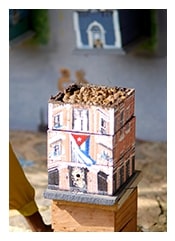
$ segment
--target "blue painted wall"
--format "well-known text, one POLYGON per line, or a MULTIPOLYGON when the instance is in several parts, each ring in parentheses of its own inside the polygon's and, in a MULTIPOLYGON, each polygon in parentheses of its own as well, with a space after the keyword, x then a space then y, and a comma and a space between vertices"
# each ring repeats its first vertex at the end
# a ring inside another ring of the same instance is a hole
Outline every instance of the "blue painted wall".
POLYGON ((88 45, 88 40, 87 29, 90 23, 91 23, 94 21, 96 21, 102 25, 105 30, 106 33, 105 34, 106 39, 105 40, 106 44, 110 45, 114 45, 115 41, 114 30, 113 20, 113 16, 112 12, 109 12, 105 14, 105 17, 103 17, 103 14, 99 12, 91 12, 93 13, 86 12, 83 12, 79 13, 79 21, 81 32, 82 41, 84 45, 88 45))

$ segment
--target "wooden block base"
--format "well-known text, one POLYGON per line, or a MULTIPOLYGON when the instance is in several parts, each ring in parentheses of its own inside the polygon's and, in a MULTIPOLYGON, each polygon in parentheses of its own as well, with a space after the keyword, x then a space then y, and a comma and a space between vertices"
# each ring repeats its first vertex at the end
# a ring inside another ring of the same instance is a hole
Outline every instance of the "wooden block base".
POLYGON ((52 227, 54 230, 54 232, 137 232, 137 187, 135 187, 125 200, 121 203, 118 202, 114 205, 101 205, 85 203, 74 202, 61 200, 52 200, 52 227))

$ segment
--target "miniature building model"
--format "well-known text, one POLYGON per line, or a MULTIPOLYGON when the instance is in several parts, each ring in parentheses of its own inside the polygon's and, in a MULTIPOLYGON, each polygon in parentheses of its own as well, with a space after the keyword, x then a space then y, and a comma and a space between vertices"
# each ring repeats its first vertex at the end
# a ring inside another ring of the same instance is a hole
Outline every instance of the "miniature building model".
POLYGON ((135 90, 130 88, 100 86, 92 85, 81 85, 73 84, 66 89, 55 96, 51 96, 48 102, 48 121, 47 144, 48 180, 48 190, 68 191, 74 193, 81 193, 105 195, 112 196, 122 187, 135 172, 135 129, 136 117, 134 116, 135 94, 135 90))
POLYGON ((96 49, 115 50, 123 50, 126 46, 139 40, 140 37, 148 36, 148 31, 145 25, 146 22, 149 26, 149 10, 131 9, 78 9, 73 11, 73 19, 76 41, 76 48, 80 50, 92 50, 96 49))
POLYGON ((133 232, 137 232, 137 185, 140 179, 141 172, 135 169, 135 132, 136 118, 134 114, 135 96, 135 90, 130 88, 98 86, 94 85, 72 84, 63 91, 50 98, 48 102, 48 120, 47 143, 48 181, 48 187, 44 194, 45 198, 52 199, 52 227, 55 232, 59 231, 70 232, 133 232))

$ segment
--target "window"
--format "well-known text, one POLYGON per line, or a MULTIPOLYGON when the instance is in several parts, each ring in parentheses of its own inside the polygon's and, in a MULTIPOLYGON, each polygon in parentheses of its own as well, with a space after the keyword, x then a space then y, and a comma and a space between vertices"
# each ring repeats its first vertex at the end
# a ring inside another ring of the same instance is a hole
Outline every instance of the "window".
POLYGON ((88 110, 84 109, 78 109, 74 108, 73 110, 73 114, 72 129, 76 131, 88 131, 89 129, 89 121, 88 110))
POLYGON ((57 129, 61 127, 62 125, 62 123, 61 114, 57 114, 59 115, 54 116, 54 128, 57 129))
POLYGON ((134 173, 135 169, 135 156, 132 156, 132 173, 134 173))
POLYGON ((55 168, 51 170, 48 170, 48 181, 49 187, 50 185, 54 185, 58 186, 59 184, 59 172, 57 168, 55 168))
POLYGON ((119 130, 120 138, 119 136, 119 141, 122 141, 123 140, 125 135, 124 134, 124 128, 122 128, 119 130))
POLYGON ((52 148, 54 148, 54 156, 58 156, 61 155, 61 142, 60 142, 52 148))
POLYGON ((116 172, 113 176, 113 193, 114 191, 114 194, 117 189, 117 174, 116 172))
POLYGON ((130 176, 130 168, 131 170, 130 164, 130 160, 127 160, 126 165, 126 178, 127 180, 130 176))
POLYGON ((130 122, 128 121, 125 126, 125 132, 128 133, 129 133, 130 129, 130 122))
POLYGON ((122 166, 119 170, 119 184, 120 182, 119 186, 121 186, 124 182, 124 166, 122 166))
POLYGON ((100 127, 101 125, 100 131, 101 129, 101 134, 106 134, 107 124, 107 122, 102 118, 101 117, 101 121, 100 125, 101 123, 100 127))
POLYGON ((74 11, 73 19, 76 39, 76 47, 79 49, 88 49, 101 48, 108 49, 121 48, 121 39, 119 23, 118 11, 116 10, 102 10, 104 11, 98 10, 76 10, 78 11, 74 11))
POLYGON ((103 47, 105 43, 105 35, 104 37, 105 31, 102 25, 95 21, 94 22, 90 24, 87 30, 89 46, 92 48, 103 48, 103 47))
POLYGON ((97 174, 98 184, 98 191, 100 192, 102 192, 106 193, 107 191, 107 176, 109 176, 105 173, 101 171, 100 170, 97 174))

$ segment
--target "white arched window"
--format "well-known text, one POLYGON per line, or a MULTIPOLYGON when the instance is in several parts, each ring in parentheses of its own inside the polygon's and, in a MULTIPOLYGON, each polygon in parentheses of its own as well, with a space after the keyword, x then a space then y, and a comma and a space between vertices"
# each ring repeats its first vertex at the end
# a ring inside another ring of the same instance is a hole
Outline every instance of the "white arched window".
MULTIPOLYGON (((91 49, 98 48, 111 49, 115 49, 113 48, 119 49, 122 47, 121 42, 121 36, 119 18, 118 11, 116 10, 111 10, 112 12, 112 18, 113 24, 112 29, 114 36, 114 40, 113 44, 107 44, 106 37, 107 34, 110 34, 99 21, 95 20, 91 22, 88 26, 86 31, 84 27, 80 28, 80 21, 81 21, 79 17, 80 12, 82 13, 87 12, 90 14, 88 10, 84 11, 82 10, 81 10, 74 11, 73 20, 74 18, 74 28, 76 36, 76 45, 78 49, 91 49), (85 34, 86 33, 87 35, 87 40, 84 39, 86 39, 85 34)), ((85 14, 83 18, 87 18, 85 14)), ((105 18, 105 15, 102 16, 105 18)))
POLYGON ((88 37, 89 47, 93 48, 97 48, 102 47, 105 45, 105 31, 102 25, 96 21, 92 22, 88 27, 87 32, 88 37))

